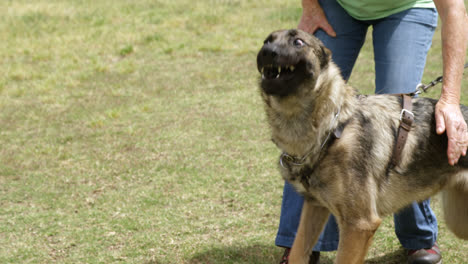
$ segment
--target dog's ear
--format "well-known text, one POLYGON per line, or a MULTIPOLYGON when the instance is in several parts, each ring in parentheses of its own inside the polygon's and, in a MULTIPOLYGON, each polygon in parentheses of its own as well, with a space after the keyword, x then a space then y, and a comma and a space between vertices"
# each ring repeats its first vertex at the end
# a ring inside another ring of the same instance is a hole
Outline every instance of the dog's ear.
POLYGON ((321 50, 321 54, 319 55, 320 65, 322 69, 326 67, 331 59, 331 51, 327 48, 324 46, 322 45, 320 46, 321 50))

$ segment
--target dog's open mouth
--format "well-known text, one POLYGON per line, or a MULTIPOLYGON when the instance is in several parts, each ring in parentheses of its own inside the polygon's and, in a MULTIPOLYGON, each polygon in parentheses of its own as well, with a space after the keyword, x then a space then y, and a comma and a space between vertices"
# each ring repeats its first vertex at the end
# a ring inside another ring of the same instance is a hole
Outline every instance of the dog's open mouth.
POLYGON ((262 67, 260 71, 261 71, 262 77, 263 80, 272 79, 289 79, 293 77, 294 75, 294 71, 296 67, 292 65, 286 66, 267 65, 263 67, 262 67))
POLYGON ((263 64, 260 62, 258 66, 258 69, 262 76, 261 81, 261 87, 266 93, 271 95, 286 96, 295 92, 296 88, 300 85, 307 76, 306 69, 306 62, 300 61, 296 63, 271 63, 271 62, 263 64))

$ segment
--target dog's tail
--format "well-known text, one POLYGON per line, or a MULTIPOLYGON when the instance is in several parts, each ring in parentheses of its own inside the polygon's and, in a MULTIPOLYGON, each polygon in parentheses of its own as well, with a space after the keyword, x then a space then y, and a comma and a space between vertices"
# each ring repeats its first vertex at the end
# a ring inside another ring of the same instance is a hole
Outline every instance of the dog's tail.
POLYGON ((452 182, 446 187, 442 193, 445 220, 448 227, 455 235, 462 239, 468 240, 468 173, 464 172, 466 173, 461 173, 456 176, 453 182, 452 182))

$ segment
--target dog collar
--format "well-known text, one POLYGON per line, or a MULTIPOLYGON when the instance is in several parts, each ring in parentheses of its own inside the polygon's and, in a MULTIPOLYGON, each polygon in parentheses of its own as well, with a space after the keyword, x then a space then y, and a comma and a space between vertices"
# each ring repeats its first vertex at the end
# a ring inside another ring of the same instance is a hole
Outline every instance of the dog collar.
MULTIPOLYGON (((282 167, 286 169, 286 163, 290 165, 297 166, 301 166, 305 164, 307 158, 312 154, 313 150, 310 150, 307 154, 300 158, 296 157, 293 156, 283 151, 280 157, 279 162, 281 166, 282 167)), ((334 129, 336 130, 330 130, 325 139, 321 144, 319 153, 320 153, 330 138, 332 134, 334 139, 338 139, 340 138, 345 125, 345 123, 344 123, 340 125, 339 125, 334 129)), ((331 123, 331 127, 333 127, 340 113, 340 108, 333 118, 331 123)))

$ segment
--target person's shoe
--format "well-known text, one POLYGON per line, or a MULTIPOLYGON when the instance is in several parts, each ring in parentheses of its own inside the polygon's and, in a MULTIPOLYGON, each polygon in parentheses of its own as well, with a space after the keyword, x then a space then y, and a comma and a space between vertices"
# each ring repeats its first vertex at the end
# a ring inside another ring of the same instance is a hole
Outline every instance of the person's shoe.
MULTIPOLYGON (((309 264, 319 264, 320 252, 313 251, 310 257, 309 264)), ((285 251, 279 264, 288 264, 288 261, 291 248, 285 248, 285 251)))
POLYGON ((442 258, 437 243, 436 243, 431 247, 433 248, 426 249, 412 250, 408 250, 408 264, 441 264, 442 262, 442 258))

